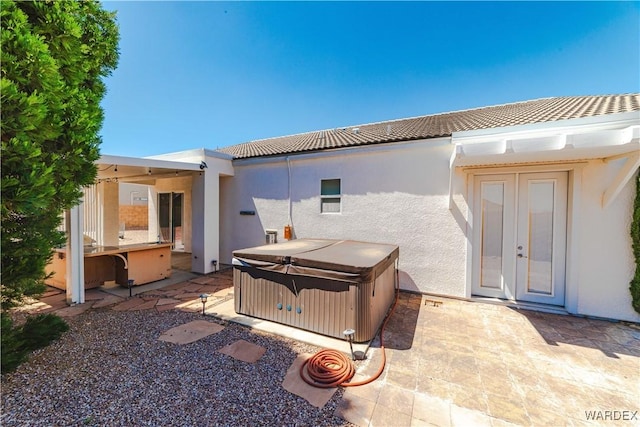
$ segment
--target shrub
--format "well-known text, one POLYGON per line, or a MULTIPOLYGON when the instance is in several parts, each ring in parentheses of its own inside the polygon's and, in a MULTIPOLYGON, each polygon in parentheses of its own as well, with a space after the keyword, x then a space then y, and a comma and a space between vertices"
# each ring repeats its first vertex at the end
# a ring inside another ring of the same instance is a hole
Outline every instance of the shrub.
POLYGON ((13 323, 10 317, 5 313, 1 314, 0 356, 1 372, 3 373, 12 371, 21 363, 25 360, 27 353, 26 351, 22 350, 22 343, 20 339, 19 329, 13 329, 13 323))
POLYGON ((38 315, 33 317, 29 317, 21 329, 22 340, 25 348, 30 351, 45 347, 51 342, 60 338, 61 335, 69 329, 68 325, 63 319, 56 315, 50 314, 38 315))
POLYGON ((634 204, 633 216, 630 229, 632 242, 632 246, 635 258, 636 267, 634 276, 630 284, 630 288, 632 299, 632 304, 636 312, 640 313, 640 176, 636 181, 636 196, 634 204))
POLYGON ((3 313, 2 318, 1 359, 2 373, 13 371, 27 358, 29 353, 37 349, 45 347, 58 338, 69 329, 68 325, 63 319, 56 315, 50 314, 44 314, 30 317, 26 320, 25 324, 19 327, 13 328, 12 322, 9 316, 3 313))

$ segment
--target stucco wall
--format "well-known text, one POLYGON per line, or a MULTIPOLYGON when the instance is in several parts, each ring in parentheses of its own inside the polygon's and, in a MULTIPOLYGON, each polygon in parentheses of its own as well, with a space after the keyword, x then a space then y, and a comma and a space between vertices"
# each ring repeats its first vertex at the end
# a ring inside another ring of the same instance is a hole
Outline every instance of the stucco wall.
MULTIPOLYGON (((291 222, 289 218, 289 174, 285 157, 234 161, 235 176, 220 179, 221 262, 230 263, 232 250, 265 244, 265 229, 277 229, 279 241, 283 241, 283 226, 293 224, 295 237, 317 237, 393 243, 400 245, 401 288, 410 290, 461 297, 471 296, 468 267, 466 233, 473 231, 467 223, 467 174, 458 168, 454 175, 454 203, 451 210, 448 205, 449 163, 452 147, 448 140, 443 139, 337 151, 290 156, 291 192, 291 222), (342 210, 340 214, 320 214, 320 180, 341 178, 342 210), (240 215, 240 211, 255 211, 255 215, 240 215)), ((569 198, 578 204, 572 205, 568 228, 576 231, 568 243, 571 262, 566 306, 569 311, 576 314, 640 322, 640 316, 632 309, 629 285, 635 267, 629 233, 636 178, 630 180, 610 206, 602 208, 602 196, 615 180, 626 159, 609 161, 593 160, 577 166, 570 176, 579 175, 579 184, 574 190, 571 184, 569 198)), ((574 170, 574 165, 569 163, 566 170, 574 170)), ((521 171, 516 165, 510 172, 521 171)))
MULTIPOLYGON (((460 214, 466 212, 465 199, 457 198, 458 205, 451 212, 448 207, 450 145, 448 140, 432 140, 378 147, 371 147, 314 154, 290 156, 291 180, 291 220, 295 237, 347 239, 398 244, 400 248, 401 287, 405 289, 459 296, 465 296, 465 236, 466 224, 460 214), (340 214, 320 214, 320 180, 341 178, 342 210, 340 214)), ((289 223, 288 184, 288 171, 286 157, 235 162, 235 177, 221 179, 221 260, 230 263, 232 250, 265 244, 265 229, 277 229, 279 241, 283 241, 283 227, 289 223), (240 215, 240 211, 255 211, 256 215, 240 215)), ((457 176, 459 186, 464 186, 464 177, 457 176)))
POLYGON ((626 159, 620 159, 607 163, 599 160, 591 161, 583 171, 582 180, 582 205, 580 211, 581 230, 579 246, 580 254, 578 285, 578 314, 614 318, 640 322, 640 315, 632 309, 629 284, 634 272, 635 262, 631 246, 630 225, 637 179, 637 174, 627 184, 612 204, 606 208, 602 208, 602 195, 611 184, 626 159))

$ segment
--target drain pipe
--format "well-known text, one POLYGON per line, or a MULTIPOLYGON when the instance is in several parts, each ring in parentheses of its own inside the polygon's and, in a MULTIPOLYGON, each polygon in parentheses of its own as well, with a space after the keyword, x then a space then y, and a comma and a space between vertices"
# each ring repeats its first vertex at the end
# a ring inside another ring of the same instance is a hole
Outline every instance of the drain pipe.
MULTIPOLYGON (((289 223, 288 225, 293 229, 292 218, 292 199, 291 201, 292 186, 291 169, 290 158, 288 155, 286 158, 287 165, 288 179, 288 219, 289 223)), ((291 232, 291 238, 293 238, 293 230, 291 232)))

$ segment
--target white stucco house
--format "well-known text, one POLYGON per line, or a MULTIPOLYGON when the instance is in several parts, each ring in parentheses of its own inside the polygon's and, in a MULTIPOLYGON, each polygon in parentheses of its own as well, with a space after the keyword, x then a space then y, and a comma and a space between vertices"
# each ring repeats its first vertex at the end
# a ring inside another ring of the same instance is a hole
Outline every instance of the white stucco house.
MULTIPOLYGON (((105 156, 100 160, 99 170, 115 164, 132 166, 131 179, 150 183, 149 204, 153 205, 157 192, 179 188, 188 195, 189 238, 184 247, 193 254, 193 271, 203 273, 213 271, 212 261, 231 264, 232 250, 264 244, 268 232, 282 242, 284 226, 292 226, 293 237, 345 239, 397 244, 400 248, 400 287, 405 290, 451 297, 510 303, 522 307, 638 322, 640 317, 631 306, 629 283, 635 270, 629 230, 640 164, 640 94, 558 97, 320 131, 248 142, 216 151, 201 149, 141 159, 105 156)), ((106 169, 99 177, 104 184, 114 177, 106 169)), ((82 288, 70 292, 78 303, 82 288)))

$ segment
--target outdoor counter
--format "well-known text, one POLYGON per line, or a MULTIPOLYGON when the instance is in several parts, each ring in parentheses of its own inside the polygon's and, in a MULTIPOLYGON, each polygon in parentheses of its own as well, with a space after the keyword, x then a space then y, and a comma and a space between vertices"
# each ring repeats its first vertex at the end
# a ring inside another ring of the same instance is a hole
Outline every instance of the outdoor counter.
MULTIPOLYGON (((141 244, 114 246, 84 246, 84 275, 85 289, 98 287, 109 281, 114 281, 123 286, 127 286, 129 278, 134 280, 134 285, 139 285, 171 277, 171 243, 147 243, 141 244)), ((47 274, 54 273, 45 281, 47 285, 66 290, 66 248, 55 249, 54 257, 45 270, 47 274)))

